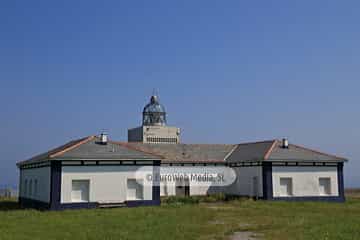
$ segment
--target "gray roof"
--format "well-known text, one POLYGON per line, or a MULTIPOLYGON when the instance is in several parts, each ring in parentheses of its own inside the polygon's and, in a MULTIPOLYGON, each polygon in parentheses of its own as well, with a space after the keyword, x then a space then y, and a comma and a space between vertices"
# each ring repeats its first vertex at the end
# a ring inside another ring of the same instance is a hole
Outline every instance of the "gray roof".
POLYGON ((250 143, 238 144, 236 148, 227 159, 228 162, 235 162, 258 161, 296 161, 300 162, 305 161, 314 161, 335 162, 339 162, 346 161, 346 158, 339 157, 329 154, 324 153, 307 148, 292 144, 289 144, 289 148, 283 148, 280 140, 268 140, 270 141, 256 142, 250 143))
POLYGON ((272 150, 269 154, 269 156, 265 159, 268 161, 323 161, 330 162, 332 161, 337 162, 342 161, 346 161, 346 159, 329 154, 320 152, 315 150, 292 144, 289 144, 289 148, 285 148, 281 147, 281 141, 275 141, 275 144, 272 150))
POLYGON ((49 160, 53 155, 77 145, 85 141, 91 137, 87 137, 79 139, 70 141, 69 142, 65 144, 50 150, 44 153, 42 153, 31 158, 27 160, 19 162, 17 165, 21 165, 30 163, 34 163, 43 162, 49 160))
POLYGON ((274 144, 274 140, 270 140, 272 141, 255 142, 251 143, 238 144, 237 146, 231 154, 227 159, 228 162, 235 162, 254 161, 261 161, 265 159, 267 154, 270 150, 273 144, 274 144))
POLYGON ((105 145, 100 143, 98 138, 94 138, 94 139, 85 143, 78 147, 68 151, 56 157, 56 159, 67 160, 84 160, 82 159, 89 160, 151 160, 160 159, 162 158, 153 154, 147 153, 140 150, 135 150, 124 144, 117 143, 110 141, 105 145))
POLYGON ((109 141, 106 145, 99 143, 99 138, 94 136, 84 138, 80 139, 68 142, 68 143, 44 153, 36 156, 25 161, 19 162, 18 165, 42 162, 52 160, 110 160, 161 160, 162 157, 155 155, 151 153, 147 153, 142 151, 133 149, 128 146, 124 144, 116 143, 109 141))
POLYGON ((28 160, 18 163, 19 166, 25 164, 42 162, 52 160, 148 160, 160 160, 163 162, 179 162, 183 163, 208 162, 220 163, 233 162, 274 161, 309 161, 340 162, 347 161, 346 159, 317 151, 296 145, 289 144, 289 148, 282 148, 280 140, 272 140, 260 142, 237 144, 156 144, 136 143, 118 142, 110 141, 105 145, 99 143, 99 138, 93 136, 88 137, 72 141, 64 145, 34 157, 28 160))
POLYGON ((165 158, 161 161, 182 162, 225 162, 226 157, 237 145, 225 144, 155 144, 133 143, 127 143, 127 144, 143 151, 150 152, 163 156, 165 158))

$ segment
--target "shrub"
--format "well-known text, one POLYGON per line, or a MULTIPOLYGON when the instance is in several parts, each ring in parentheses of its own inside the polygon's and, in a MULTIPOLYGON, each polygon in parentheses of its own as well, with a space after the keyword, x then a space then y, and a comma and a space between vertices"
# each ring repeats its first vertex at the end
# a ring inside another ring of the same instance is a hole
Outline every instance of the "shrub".
POLYGON ((162 202, 166 204, 198 204, 199 202, 199 197, 195 196, 169 196, 171 197, 167 197, 163 198, 162 202))
POLYGON ((200 197, 200 202, 205 202, 209 203, 214 202, 222 202, 227 200, 226 197, 227 196, 223 193, 214 193, 216 194, 211 194, 204 196, 200 197))
POLYGON ((227 195, 223 193, 213 193, 215 194, 211 194, 204 196, 175 196, 163 197, 162 199, 162 203, 167 204, 189 204, 208 203, 212 203, 230 201, 239 199, 239 197, 237 196, 227 195))

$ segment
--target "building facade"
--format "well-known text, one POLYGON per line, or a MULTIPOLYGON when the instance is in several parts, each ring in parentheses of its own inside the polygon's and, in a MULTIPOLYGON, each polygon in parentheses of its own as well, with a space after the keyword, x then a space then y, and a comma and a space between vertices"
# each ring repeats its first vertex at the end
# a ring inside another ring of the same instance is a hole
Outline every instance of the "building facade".
POLYGON ((144 108, 142 127, 129 130, 128 142, 119 142, 108 139, 107 135, 91 136, 69 142, 61 146, 17 164, 20 170, 19 199, 21 206, 55 210, 79 208, 89 208, 127 206, 160 205, 160 196, 206 195, 219 192, 230 195, 245 196, 268 200, 277 200, 300 201, 304 200, 345 202, 344 191, 343 166, 347 159, 288 143, 287 139, 235 144, 180 144, 180 129, 167 126, 165 110, 156 96, 152 96, 150 103, 144 108), (214 174, 223 178, 220 185, 213 178, 214 174))

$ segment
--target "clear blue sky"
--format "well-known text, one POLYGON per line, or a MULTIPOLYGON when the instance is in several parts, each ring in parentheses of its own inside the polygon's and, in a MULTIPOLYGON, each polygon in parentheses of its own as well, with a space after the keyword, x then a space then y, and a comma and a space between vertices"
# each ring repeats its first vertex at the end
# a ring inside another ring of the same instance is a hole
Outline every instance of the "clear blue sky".
POLYGON ((154 1, 48 1, 21 1, 9 0, 0 2, 0 103, 1 111, 0 118, 1 156, 0 185, 16 185, 18 177, 15 163, 63 143, 71 139, 99 133, 101 129, 107 129, 114 140, 126 140, 127 128, 140 126, 142 110, 154 88, 158 89, 161 101, 168 110, 168 123, 182 128, 182 141, 189 143, 233 143, 287 137, 292 142, 347 157, 351 160, 345 167, 346 185, 360 187, 360 110, 360 78, 360 1, 229 1, 154 1))

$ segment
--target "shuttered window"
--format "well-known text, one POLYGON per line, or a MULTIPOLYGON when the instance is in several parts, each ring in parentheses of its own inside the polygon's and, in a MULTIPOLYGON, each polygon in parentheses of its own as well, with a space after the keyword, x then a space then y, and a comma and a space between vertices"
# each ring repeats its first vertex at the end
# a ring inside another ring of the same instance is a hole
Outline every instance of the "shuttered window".
POLYGON ((89 180, 73 180, 72 183, 72 187, 71 198, 72 202, 89 202, 89 180))
POLYGON ((292 178, 280 178, 280 196, 292 196, 293 194, 292 178))
POLYGON ((143 200, 143 182, 142 180, 132 179, 128 179, 127 182, 127 200, 143 200))
POLYGON ((331 195, 331 182, 330 178, 319 178, 319 189, 320 195, 331 195))

